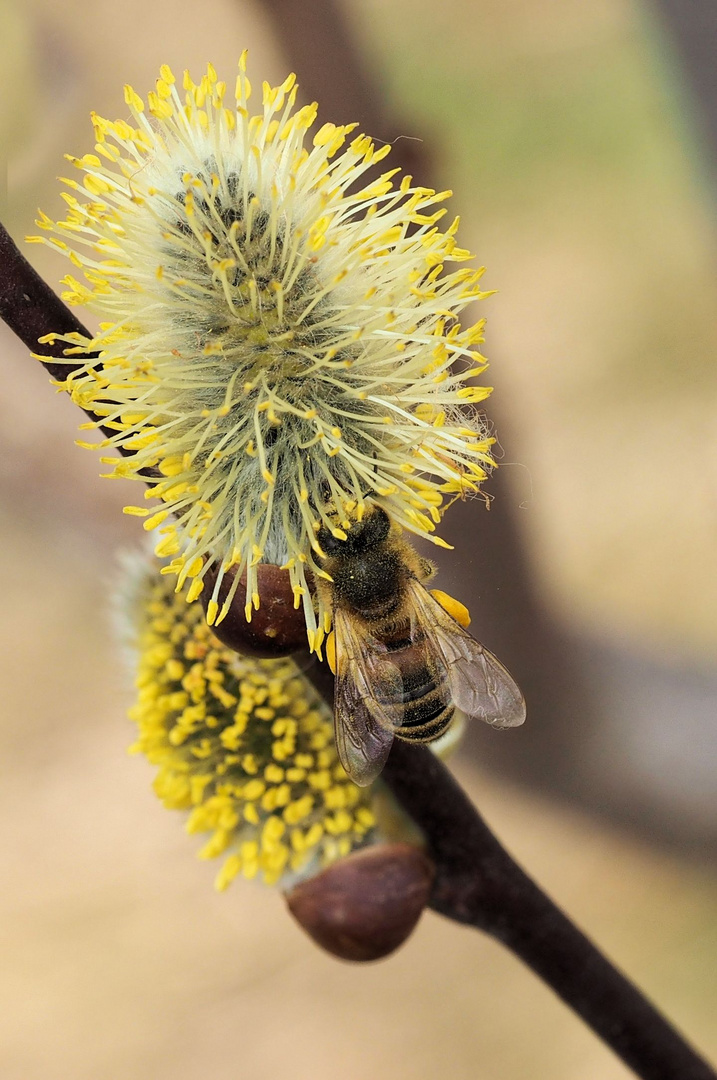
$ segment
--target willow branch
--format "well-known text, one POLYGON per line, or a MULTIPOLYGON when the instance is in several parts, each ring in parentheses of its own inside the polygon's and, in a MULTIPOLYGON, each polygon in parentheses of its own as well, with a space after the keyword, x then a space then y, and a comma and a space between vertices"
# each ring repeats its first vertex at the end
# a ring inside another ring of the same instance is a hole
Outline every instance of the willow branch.
MULTIPOLYGON (((78 334, 91 339, 92 335, 34 269, 17 247, 4 226, 0 222, 0 317, 40 361, 53 378, 64 382, 70 373, 99 356, 98 352, 88 352, 74 356, 72 362, 54 362, 64 357, 67 344, 61 341, 45 342, 39 346, 39 339, 50 334, 78 334)), ((109 438, 116 435, 115 431, 102 425, 94 412, 84 409, 86 413, 109 438)), ((128 457, 133 452, 116 445, 117 452, 128 457)))
POLYGON ((87 360, 97 357, 97 352, 77 357, 76 363, 55 363, 53 359, 64 359, 67 344, 60 342, 38 344, 39 338, 51 334, 78 334, 93 337, 34 269, 21 253, 4 227, 0 223, 0 314, 5 322, 35 355, 40 350, 46 358, 41 361, 55 379, 64 380, 71 371, 82 366, 87 360))
MULTIPOLYGON (((446 917, 484 931, 505 945, 552 988, 642 1080, 715 1080, 717 1075, 634 985, 600 951, 521 868, 505 850, 446 767, 426 746, 412 746, 396 739, 381 777, 407 812, 423 831, 436 866, 436 877, 429 906, 446 917)), ((315 663, 304 673, 333 707, 333 679, 326 665, 315 663)))
MULTIPOLYGON (((425 835, 437 869, 431 904, 434 910, 455 921, 484 930, 508 947, 551 987, 643 1080, 717 1080, 717 1074, 697 1055, 671 1025, 605 957, 522 870, 501 845, 448 771, 428 749, 395 742, 383 774, 384 780, 425 835)), ((88 333, 27 262, 0 224, 0 316, 33 352, 39 338, 49 333, 88 333)), ((333 677, 325 664, 312 663, 305 672, 328 703, 333 706, 333 677)), ((63 355, 60 346, 49 344, 44 365, 55 377, 65 378, 72 365, 52 363, 63 355)), ((77 357, 77 367, 89 357, 77 357)))

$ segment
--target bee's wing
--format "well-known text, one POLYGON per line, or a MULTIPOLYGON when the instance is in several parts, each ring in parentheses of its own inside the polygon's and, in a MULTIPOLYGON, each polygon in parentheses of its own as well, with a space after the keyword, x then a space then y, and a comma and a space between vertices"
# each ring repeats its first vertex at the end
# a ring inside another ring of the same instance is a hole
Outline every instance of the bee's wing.
POLYGON ((510 674, 497 658, 480 644, 455 621, 417 580, 412 580, 409 585, 415 617, 431 646, 435 657, 445 666, 453 704, 468 716, 478 718, 494 727, 503 728, 519 726, 524 722, 526 714, 525 702, 522 693, 510 674))
POLYGON ((382 770, 388 756, 394 737, 393 729, 400 724, 400 718, 391 711, 390 700, 400 700, 401 684, 399 669, 384 658, 385 646, 370 636, 364 639, 356 633, 350 619, 337 608, 333 619, 336 638, 336 670, 334 708, 335 737, 340 761, 351 779, 359 786, 369 785, 382 770))

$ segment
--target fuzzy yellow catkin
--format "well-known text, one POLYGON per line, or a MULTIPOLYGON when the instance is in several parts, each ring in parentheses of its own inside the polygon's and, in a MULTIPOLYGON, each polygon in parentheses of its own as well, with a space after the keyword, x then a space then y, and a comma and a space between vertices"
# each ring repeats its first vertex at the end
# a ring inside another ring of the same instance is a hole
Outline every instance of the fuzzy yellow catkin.
POLYGON ((129 715, 138 727, 133 752, 143 754, 157 769, 153 789, 166 807, 187 812, 187 831, 208 836, 199 856, 224 859, 215 883, 224 890, 237 875, 286 886, 377 839, 372 792, 353 785, 339 763, 333 737, 331 712, 290 659, 270 660, 243 657, 222 645, 206 624, 200 605, 187 605, 183 596, 175 593, 171 581, 151 568, 128 590, 134 594, 130 640, 137 658, 137 697, 129 715))

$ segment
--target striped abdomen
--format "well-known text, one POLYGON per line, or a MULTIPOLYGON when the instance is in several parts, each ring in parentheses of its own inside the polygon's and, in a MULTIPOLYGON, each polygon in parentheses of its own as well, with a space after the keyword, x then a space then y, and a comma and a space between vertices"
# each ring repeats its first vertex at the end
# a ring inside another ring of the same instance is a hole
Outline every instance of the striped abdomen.
POLYGON ((381 702, 401 715, 401 722, 395 731, 396 736, 407 741, 429 742, 435 739, 444 733, 450 724, 455 712, 446 678, 431 663, 422 638, 411 639, 395 637, 384 641, 391 663, 396 665, 401 674, 402 686, 390 702, 381 702))

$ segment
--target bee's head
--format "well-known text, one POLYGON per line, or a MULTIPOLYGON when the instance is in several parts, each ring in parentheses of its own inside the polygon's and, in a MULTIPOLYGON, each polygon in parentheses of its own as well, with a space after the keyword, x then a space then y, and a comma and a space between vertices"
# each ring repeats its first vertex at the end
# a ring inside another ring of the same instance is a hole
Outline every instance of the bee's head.
POLYGON ((374 506, 366 517, 352 525, 345 540, 334 537, 326 526, 322 526, 317 536, 317 540, 327 556, 336 557, 361 554, 375 547, 387 538, 390 530, 390 520, 388 514, 380 507, 374 506))

